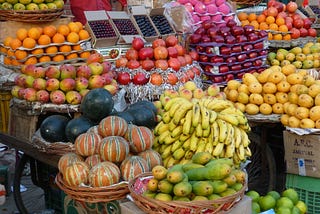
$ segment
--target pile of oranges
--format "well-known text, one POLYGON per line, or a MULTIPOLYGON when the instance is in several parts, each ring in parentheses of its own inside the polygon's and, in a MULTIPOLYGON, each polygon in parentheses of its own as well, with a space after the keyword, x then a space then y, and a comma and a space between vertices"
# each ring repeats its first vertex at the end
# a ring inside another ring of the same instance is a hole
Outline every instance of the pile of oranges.
POLYGON ((4 64, 9 65, 14 65, 16 66, 26 64, 33 64, 52 61, 57 62, 78 58, 86 58, 90 55, 90 51, 83 51, 80 45, 81 41, 89 39, 90 35, 88 32, 80 22, 69 22, 69 23, 56 26, 52 25, 48 25, 43 27, 32 27, 29 29, 21 28, 16 31, 16 37, 11 37, 9 36, 4 39, 2 48, 0 46, 0 51, 5 55, 4 60, 4 64))
POLYGON ((237 14, 238 18, 241 22, 241 26, 248 25, 252 25, 257 30, 269 30, 268 37, 269 40, 291 40, 291 36, 289 32, 289 30, 286 24, 285 18, 281 17, 282 16, 277 16, 278 12, 275 12, 271 10, 270 11, 263 13, 260 14, 252 13, 241 12, 237 14))

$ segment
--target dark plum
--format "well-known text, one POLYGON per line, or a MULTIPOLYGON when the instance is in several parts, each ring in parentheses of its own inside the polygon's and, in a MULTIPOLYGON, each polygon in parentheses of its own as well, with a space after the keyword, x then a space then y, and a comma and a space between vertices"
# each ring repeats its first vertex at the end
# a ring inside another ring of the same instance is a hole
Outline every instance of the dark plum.
POLYGON ((101 38, 105 38, 116 37, 116 34, 112 26, 109 22, 110 21, 104 20, 98 20, 96 21, 89 21, 88 23, 94 34, 98 39, 101 38))
POLYGON ((113 21, 118 30, 121 35, 135 35, 140 34, 137 31, 137 30, 134 25, 130 19, 113 19, 113 21))
POLYGON ((174 33, 174 31, 168 21, 164 15, 154 15, 150 16, 154 24, 158 30, 161 35, 172 34, 174 33))
POLYGON ((143 35, 144 36, 146 37, 157 36, 157 33, 150 20, 146 15, 134 15, 135 20, 141 31, 143 35))

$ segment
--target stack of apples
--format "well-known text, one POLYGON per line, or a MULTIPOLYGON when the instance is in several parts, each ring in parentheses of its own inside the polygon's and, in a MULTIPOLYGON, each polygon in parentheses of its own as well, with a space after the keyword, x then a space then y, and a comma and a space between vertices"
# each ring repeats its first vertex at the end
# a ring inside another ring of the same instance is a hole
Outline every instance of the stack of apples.
POLYGON ((11 92, 14 97, 28 101, 46 103, 50 102, 54 104, 64 104, 64 103, 76 105, 81 103, 82 98, 88 93, 90 89, 99 88, 105 88, 113 95, 117 93, 118 89, 118 85, 116 81, 116 74, 112 65, 107 61, 103 61, 103 56, 98 53, 94 53, 88 58, 87 63, 77 67, 71 64, 64 64, 60 66, 54 66, 44 67, 33 65, 27 65, 22 67, 21 74, 17 75, 15 79, 15 87, 14 85, 11 92))
POLYGON ((245 26, 238 26, 235 20, 230 20, 227 22, 218 26, 214 23, 210 21, 203 22, 201 27, 198 28, 189 38, 190 47, 199 54, 199 63, 203 69, 209 83, 224 83, 232 79, 241 79, 244 74, 249 72, 251 73, 264 71, 263 65, 265 64, 267 52, 267 31, 256 31, 253 26, 249 25, 245 26))
POLYGON ((312 23, 312 19, 306 17, 301 13, 299 13, 298 6, 296 2, 291 1, 286 5, 280 2, 275 0, 268 1, 267 7, 261 14, 241 12, 237 14, 238 17, 241 22, 242 26, 249 25, 254 26, 256 30, 269 30, 268 40, 286 40, 297 39, 301 37, 305 37, 309 36, 312 37, 316 37, 317 33, 315 29, 311 27, 312 23))
POLYGON ((185 82, 189 80, 193 80, 195 77, 200 76, 200 70, 194 63, 198 58, 198 54, 194 51, 188 53, 184 47, 178 43, 177 37, 173 35, 170 35, 164 39, 159 38, 153 41, 151 46, 145 46, 144 41, 138 37, 133 39, 132 46, 123 57, 117 59, 115 63, 118 74, 117 80, 120 85, 125 86, 131 84, 138 86, 150 84, 154 86, 160 86, 166 84, 170 86, 176 85, 180 82, 185 82))

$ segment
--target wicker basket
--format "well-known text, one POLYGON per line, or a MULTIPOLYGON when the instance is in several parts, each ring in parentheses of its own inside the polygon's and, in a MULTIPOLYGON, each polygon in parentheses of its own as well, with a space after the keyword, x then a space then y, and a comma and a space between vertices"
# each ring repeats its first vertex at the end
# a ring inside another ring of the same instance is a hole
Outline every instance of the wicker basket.
POLYGON ((125 198, 129 191, 127 182, 121 182, 117 184, 111 186, 103 187, 71 187, 64 183, 63 176, 61 173, 58 173, 56 177, 55 182, 59 188, 72 198, 78 201, 86 202, 91 203, 108 202, 125 198))
POLYGON ((192 201, 188 202, 180 201, 171 201, 167 202, 161 201, 143 196, 143 194, 138 192, 141 186, 146 184, 145 180, 152 177, 152 173, 145 173, 136 177, 129 182, 129 186, 130 194, 133 199, 135 204, 146 213, 154 214, 158 214, 177 213, 177 214, 184 213, 190 213, 194 214, 207 213, 213 214, 218 213, 229 210, 234 204, 241 200, 244 195, 247 185, 245 184, 241 190, 236 193, 232 195, 213 200, 203 201, 192 201))
POLYGON ((59 18, 63 13, 63 8, 59 9, 39 10, 0 10, 0 20, 7 21, 13 21, 24 22, 33 23, 46 22, 53 21, 59 18))
POLYGON ((244 5, 253 6, 258 5, 263 1, 261 0, 231 0, 231 2, 233 2, 237 4, 238 5, 244 5))
POLYGON ((32 146, 39 150, 39 151, 44 152, 50 154, 58 155, 62 155, 66 153, 72 152, 76 151, 75 150, 74 144, 65 142, 57 142, 51 143, 46 141, 41 137, 40 132, 41 131, 37 130, 32 137, 31 142, 32 146))

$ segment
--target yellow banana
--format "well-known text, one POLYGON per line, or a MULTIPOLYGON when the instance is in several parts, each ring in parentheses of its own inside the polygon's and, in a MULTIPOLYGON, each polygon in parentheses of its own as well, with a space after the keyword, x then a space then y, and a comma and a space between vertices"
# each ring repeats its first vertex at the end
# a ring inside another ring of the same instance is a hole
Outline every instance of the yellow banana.
POLYGON ((182 133, 182 129, 183 129, 181 125, 179 126, 177 126, 171 133, 171 137, 175 138, 176 137, 180 137, 180 136, 182 133))
POLYGON ((170 136, 170 131, 168 130, 164 132, 160 135, 159 134, 159 138, 157 139, 159 139, 159 143, 162 144, 164 143, 166 137, 170 136))
POLYGON ((234 106, 226 108, 219 112, 222 114, 235 114, 236 112, 236 108, 234 106))
POLYGON ((191 142, 191 137, 190 137, 185 141, 183 143, 182 148, 185 150, 189 150, 191 142))
POLYGON ((187 100, 186 101, 182 103, 179 109, 178 109, 173 117, 173 122, 177 125, 179 124, 181 119, 185 116, 188 110, 192 109, 193 105, 193 103, 187 100))
POLYGON ((235 148, 235 142, 232 142, 232 143, 226 146, 225 153, 225 157, 230 158, 232 158, 234 156, 235 148))
POLYGON ((202 137, 203 132, 201 123, 200 122, 196 128, 195 132, 197 137, 202 137))
POLYGON ((160 154, 164 152, 164 150, 169 146, 165 144, 162 144, 160 147, 159 152, 160 154))
POLYGON ((188 135, 181 134, 179 138, 180 141, 185 142, 188 138, 189 140, 190 136, 188 133, 188 135))
POLYGON ((170 146, 167 146, 164 150, 161 155, 162 159, 164 159, 171 155, 171 149, 172 145, 168 145, 170 146))
POLYGON ((200 122, 200 108, 199 104, 194 104, 192 111, 193 111, 192 116, 192 125, 193 127, 197 127, 200 122))
POLYGON ((192 110, 189 110, 186 115, 185 120, 185 122, 183 124, 183 134, 187 135, 188 134, 190 133, 190 130, 192 122, 192 110))
POLYGON ((158 126, 156 126, 154 131, 155 135, 160 135, 164 132, 168 130, 169 130, 169 128, 168 124, 165 124, 162 120, 161 122, 156 125, 158 126))
POLYGON ((238 119, 238 123, 243 125, 248 124, 248 121, 245 115, 239 115, 235 114, 234 116, 238 119))
POLYGON ((233 103, 231 101, 218 99, 212 99, 210 103, 208 104, 207 108, 216 112, 219 112, 229 107, 232 107, 233 105, 233 103))
POLYGON ((221 158, 225 158, 225 148, 223 148, 219 156, 221 158))
POLYGON ((152 147, 153 149, 158 151, 159 147, 160 149, 161 144, 159 142, 158 136, 155 136, 154 138, 152 147))
POLYGON ((182 97, 174 97, 176 98, 171 98, 164 106, 164 110, 167 111, 169 111, 174 105, 175 104, 182 101, 186 100, 188 100, 182 97))
POLYGON ((164 144, 168 145, 173 143, 179 139, 179 136, 174 138, 172 137, 170 136, 172 135, 168 135, 164 140, 164 144))
POLYGON ((252 153, 250 147, 245 147, 245 154, 247 157, 251 157, 252 155, 252 153))
POLYGON ((235 147, 238 148, 242 142, 242 137, 240 128, 239 128, 236 126, 232 127, 234 128, 234 133, 235 147))
POLYGON ((164 159, 161 160, 163 160, 162 163, 163 161, 163 166, 166 167, 167 167, 169 161, 172 157, 173 156, 169 156, 164 159))
POLYGON ((245 123, 247 124, 240 124, 237 126, 247 132, 250 132, 251 131, 251 127, 250 127, 249 123, 245 123))
POLYGON ((185 153, 185 154, 184 158, 190 160, 192 157, 194 153, 193 151, 189 150, 188 149, 185 153))
POLYGON ((224 143, 224 142, 226 138, 228 133, 227 126, 226 122, 223 120, 219 119, 215 120, 217 121, 219 128, 219 141, 220 143, 224 143))
POLYGON ((201 101, 204 107, 207 107, 211 100, 212 99, 210 99, 207 97, 203 97, 202 99, 201 97, 201 101))
POLYGON ((191 126, 189 134, 191 135, 195 130, 195 127, 191 126))
POLYGON ((177 126, 173 121, 172 119, 168 124, 169 128, 169 131, 173 131, 177 126))
POLYGON ((197 149, 195 153, 203 152, 205 149, 206 144, 207 142, 207 138, 201 138, 198 144, 197 149))
POLYGON ((184 149, 180 147, 180 148, 175 151, 172 155, 175 160, 179 160, 183 158, 185 154, 185 153, 184 149))
POLYGON ((220 143, 222 142, 219 143, 215 146, 213 151, 212 154, 213 156, 218 157, 219 157, 222 152, 224 148, 224 143, 220 143))
POLYGON ((176 140, 172 145, 171 149, 171 153, 172 153, 178 149, 182 146, 184 142, 182 142, 178 140, 176 140))
POLYGON ((244 147, 248 147, 250 143, 250 140, 246 132, 242 129, 240 129, 241 133, 242 143, 244 147))
POLYGON ((218 118, 223 120, 233 125, 237 126, 239 123, 238 119, 233 115, 229 114, 225 114, 219 113, 217 117, 218 118))
POLYGON ((170 117, 173 117, 175 113, 179 108, 181 106, 181 102, 177 101, 179 102, 175 102, 169 110, 168 110, 170 117))
POLYGON ((206 129, 208 128, 210 123, 209 124, 210 114, 209 112, 201 103, 200 107, 201 119, 201 123, 202 129, 206 129))
POLYGON ((211 124, 215 121, 217 117, 217 113, 215 111, 209 110, 210 115, 209 122, 211 124))
POLYGON ((240 165, 241 161, 238 156, 236 152, 235 152, 233 156, 233 161, 235 165, 240 165))
POLYGON ((189 150, 193 151, 194 152, 196 151, 199 139, 198 138, 195 133, 195 131, 191 136, 190 142, 190 146, 189 150))
POLYGON ((209 141, 209 137, 208 140, 205 146, 205 147, 204 151, 209 153, 212 154, 214 148, 212 142, 209 141))
POLYGON ((203 130, 202 131, 202 137, 208 137, 209 136, 211 131, 211 127, 209 125, 208 128, 203 130))
POLYGON ((238 156, 241 161, 245 160, 245 150, 243 144, 240 144, 239 148, 237 149, 236 149, 238 156))
POLYGON ((232 143, 233 141, 234 143, 234 130, 233 126, 229 123, 226 123, 228 128, 228 131, 227 136, 224 142, 227 146, 228 145, 232 143))
POLYGON ((178 164, 179 162, 180 161, 176 160, 171 156, 169 156, 169 158, 167 162, 165 167, 168 168, 172 167, 174 165, 178 164))
POLYGON ((168 124, 171 120, 171 116, 170 118, 169 112, 165 112, 162 117, 162 121, 166 124, 168 124))
POLYGON ((219 126, 216 120, 211 126, 212 138, 212 145, 214 146, 218 144, 219 140, 219 135, 220 133, 219 126))

